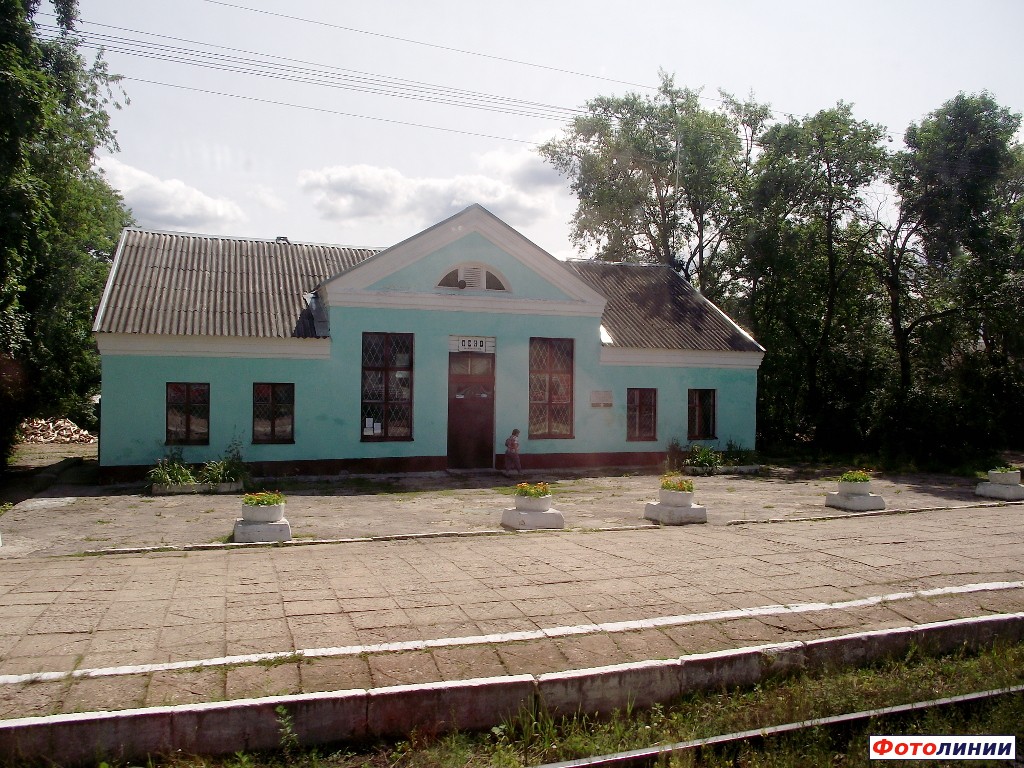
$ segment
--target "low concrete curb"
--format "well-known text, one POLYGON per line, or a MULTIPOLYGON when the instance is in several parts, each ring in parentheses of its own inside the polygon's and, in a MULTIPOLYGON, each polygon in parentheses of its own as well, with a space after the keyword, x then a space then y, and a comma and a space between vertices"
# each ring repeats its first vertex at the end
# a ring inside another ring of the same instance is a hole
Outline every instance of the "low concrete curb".
POLYGON ((982 649, 998 639, 1015 643, 1024 639, 1023 612, 955 620, 810 640, 749 647, 659 661, 648 661, 538 675, 522 675, 273 697, 193 705, 24 718, 0 722, 0 758, 6 765, 39 760, 67 766, 92 764, 103 759, 135 760, 163 753, 228 754, 239 751, 278 748, 293 740, 304 745, 379 737, 401 737, 415 729, 421 733, 485 729, 519 713, 544 708, 555 715, 602 712, 665 701, 689 692, 751 686, 765 679, 804 670, 811 671, 853 666, 905 654, 913 647, 934 655, 963 647, 982 649))
MULTIPOLYGON (((238 542, 131 547, 85 550, 81 554, 85 556, 99 556, 154 553, 184 551, 202 551, 227 550, 260 547, 295 547, 334 544, 368 543, 428 539, 469 538, 537 532, 524 530, 486 529, 473 531, 452 531, 396 534, 362 537, 353 537, 334 539, 296 539, 278 542, 238 542)), ((640 523, 636 525, 624 526, 610 526, 591 529, 564 529, 568 533, 590 530, 608 532, 646 530, 657 530, 659 525, 640 523)))
POLYGON ((989 502, 965 504, 950 506, 910 508, 900 508, 861 512, 851 512, 843 514, 827 514, 795 517, 758 519, 744 520, 740 519, 728 521, 724 524, 728 526, 739 525, 770 524, 800 522, 813 522, 850 519, 868 517, 888 516, 947 510, 989 508, 1012 506, 1024 506, 1024 502, 1007 502, 989 502))

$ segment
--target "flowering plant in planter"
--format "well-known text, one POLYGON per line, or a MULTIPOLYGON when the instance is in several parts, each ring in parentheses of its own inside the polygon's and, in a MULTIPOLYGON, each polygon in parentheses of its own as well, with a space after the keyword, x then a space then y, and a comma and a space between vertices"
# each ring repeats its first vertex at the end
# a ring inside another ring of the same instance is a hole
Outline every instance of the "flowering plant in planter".
POLYGON ((541 482, 534 484, 524 482, 517 484, 513 495, 517 496, 535 498, 539 498, 550 495, 549 483, 541 482))
POLYGON ((842 474, 839 479, 840 482, 865 483, 870 482, 870 477, 866 472, 859 470, 849 471, 842 474))
POLYGON ((284 519, 285 499, 284 494, 278 491, 262 491, 258 492, 243 494, 242 520, 248 523, 277 523, 284 519))
POLYGON ((247 493, 243 495, 243 505, 248 506, 273 506, 286 503, 284 494, 278 491, 260 491, 262 492, 247 493))
POLYGON ((838 481, 838 492, 842 497, 859 496, 870 496, 872 488, 870 475, 866 472, 861 470, 855 470, 842 473, 838 481))
POLYGON ((660 488, 666 490, 680 492, 693 492, 694 489, 693 482, 677 474, 667 474, 662 476, 660 488))
POLYGON ((1002 466, 988 471, 988 479, 990 483, 994 483, 1000 485, 1018 485, 1021 480, 1021 471, 1014 467, 1006 466, 1002 466))

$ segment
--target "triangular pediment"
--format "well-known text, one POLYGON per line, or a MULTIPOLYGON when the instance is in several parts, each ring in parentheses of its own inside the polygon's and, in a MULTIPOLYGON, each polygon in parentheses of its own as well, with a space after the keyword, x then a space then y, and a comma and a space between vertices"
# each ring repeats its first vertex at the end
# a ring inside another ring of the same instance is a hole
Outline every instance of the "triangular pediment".
POLYGON ((481 206, 474 204, 457 214, 421 232, 326 280, 320 288, 330 306, 364 306, 383 301, 390 307, 434 308, 452 311, 529 311, 533 308, 540 313, 601 315, 606 299, 564 264, 481 206))

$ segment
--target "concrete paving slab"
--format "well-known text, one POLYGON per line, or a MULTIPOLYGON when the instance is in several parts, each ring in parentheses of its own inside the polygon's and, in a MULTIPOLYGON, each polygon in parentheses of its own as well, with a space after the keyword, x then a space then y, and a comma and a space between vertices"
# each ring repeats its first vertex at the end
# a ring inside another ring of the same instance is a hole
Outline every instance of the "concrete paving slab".
POLYGON ((390 653, 371 656, 368 660, 373 687, 380 687, 398 685, 409 685, 439 681, 440 672, 430 651, 413 651, 405 653, 395 654, 390 653))
POLYGON ((570 668, 568 660, 557 646, 545 640, 534 640, 523 642, 509 643, 497 646, 497 651, 504 667, 509 675, 542 673, 558 671, 570 668))
POLYGON ((227 699, 240 699, 295 694, 302 692, 300 663, 284 663, 269 665, 250 665, 226 669, 225 679, 225 695, 227 699))
MULTIPOLYGON (((41 497, 21 502, 5 516, 5 542, 0 557, 71 552, 104 547, 180 545, 217 541, 230 531, 239 505, 237 496, 207 496, 151 497, 137 492, 139 488, 56 485, 41 497), (60 504, 59 511, 67 525, 56 533, 39 519, 47 504, 60 504)), ((469 477, 437 475, 344 477, 307 483, 288 481, 289 516, 297 535, 316 540, 431 532, 438 533, 494 531, 513 485, 499 474, 469 477)), ((721 475, 697 480, 698 502, 709 507, 709 523, 721 524, 734 520, 751 521, 822 514, 826 492, 834 490, 834 481, 824 473, 806 479, 789 470, 771 470, 771 477, 721 475)), ((533 479, 552 482, 558 505, 566 510, 566 525, 580 529, 642 524, 643 505, 657 497, 656 475, 614 474, 584 477, 577 473, 546 473, 533 479)), ((938 475, 876 476, 874 486, 896 510, 976 504, 971 480, 938 475)))
POLYGON ((368 689, 374 687, 367 656, 358 656, 306 659, 299 667, 299 671, 301 687, 304 692, 332 691, 341 688, 351 688, 368 689))
POLYGON ((567 661, 570 669, 592 666, 595 659, 614 659, 619 657, 621 652, 611 635, 607 634, 591 634, 554 640, 558 650, 567 661))
POLYGON ((227 670, 222 668, 210 669, 155 672, 150 675, 146 693, 145 706, 149 707, 217 701, 222 700, 226 694, 225 682, 227 670))
POLYGON ((74 680, 63 694, 60 711, 67 713, 95 711, 110 709, 112 702, 116 702, 116 709, 141 707, 145 703, 150 680, 144 675, 130 678, 89 678, 74 680))
POLYGON ((498 677, 508 673, 496 649, 492 646, 469 646, 432 649, 431 653, 443 680, 459 680, 480 677, 498 677))
MULTIPOLYGON (((317 691, 378 686, 383 679, 417 682, 463 679, 479 664, 486 674, 545 673, 732 648, 739 644, 784 641, 947 618, 1024 610, 1024 589, 991 587, 991 583, 1024 581, 1024 506, 977 506, 972 509, 798 523, 695 527, 592 532, 579 525, 566 532, 362 542, 295 547, 152 553, 81 558, 5 556, 0 581, 0 718, 76 709, 104 692, 115 706, 130 706, 144 689, 146 705, 214 701, 250 690, 317 691), (3 675, 203 660, 220 666, 199 670, 146 669, 72 680, 31 683, 2 682, 3 675), (781 612, 689 620, 688 616, 755 609, 793 603, 829 603, 794 615, 781 612), (268 662, 259 654, 350 648, 350 655, 268 662), (400 641, 433 643, 413 650, 365 653, 358 647, 400 641), (980 584, 978 591, 933 596, 917 591, 980 584), (620 628, 576 631, 582 624, 620 622, 620 628), (258 654, 250 661, 217 660, 230 654, 258 654), (491 640, 462 644, 468 638, 494 634, 491 640), (515 640, 514 632, 540 633, 515 640), (38 653, 37 647, 69 652, 38 653)), ((126 494, 60 505, 61 516, 81 511, 103 519, 121 516, 124 534, 167 537, 175 528, 165 517, 192 515, 181 531, 203 532, 212 498, 178 499, 160 515, 135 513, 159 504, 126 494)), ((763 519, 750 500, 769 497, 792 517, 824 503, 825 481, 707 479, 706 493, 720 493, 725 507, 750 520, 763 519)), ((391 525, 395 517, 385 505, 402 504, 403 522, 438 519, 436 501, 416 493, 398 502, 394 494, 296 495, 318 526, 342 525, 350 506, 391 525)), ((605 498, 627 486, 636 497, 638 518, 656 478, 560 478, 559 507, 575 494, 600 517, 605 498)), ((918 478, 886 496, 957 505, 959 488, 938 482, 928 487, 918 478)), ((455 489, 463 500, 508 497, 484 487, 455 489)))
POLYGON ((683 650, 661 628, 653 630, 614 633, 611 637, 619 652, 610 658, 620 659, 626 662, 631 662, 647 660, 657 660, 673 658, 683 655, 683 650))
POLYGON ((69 680, 51 682, 34 682, 0 687, 0 721, 25 717, 49 715, 59 711, 67 691, 73 683, 69 680))

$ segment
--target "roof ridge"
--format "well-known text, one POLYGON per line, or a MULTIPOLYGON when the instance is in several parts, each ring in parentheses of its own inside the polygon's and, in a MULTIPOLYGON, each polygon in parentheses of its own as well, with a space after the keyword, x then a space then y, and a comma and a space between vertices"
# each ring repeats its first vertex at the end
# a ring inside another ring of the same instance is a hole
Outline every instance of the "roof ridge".
MULTIPOLYGON (((168 230, 152 229, 141 227, 125 227, 123 232, 134 232, 151 235, 185 237, 209 240, 224 240, 238 242, 252 242, 276 244, 280 242, 275 238, 234 235, 222 235, 205 233, 168 230)), ((387 246, 364 246, 335 243, 300 241, 294 241, 289 238, 289 242, 280 244, 325 247, 334 248, 346 248, 356 250, 364 250, 378 252, 385 250, 387 246)))
POLYGON ((605 266, 615 266, 638 267, 646 268, 653 267, 659 267, 672 269, 673 273, 675 270, 670 265, 658 263, 646 263, 615 261, 614 262, 591 257, 593 258, 569 258, 564 261, 569 264, 585 264, 605 266))

